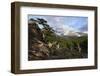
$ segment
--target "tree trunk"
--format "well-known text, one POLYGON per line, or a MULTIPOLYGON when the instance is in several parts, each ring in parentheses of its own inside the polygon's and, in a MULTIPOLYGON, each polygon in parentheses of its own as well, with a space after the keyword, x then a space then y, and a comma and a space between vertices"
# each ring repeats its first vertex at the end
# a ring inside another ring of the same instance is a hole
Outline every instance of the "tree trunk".
POLYGON ((77 43, 79 53, 81 53, 81 49, 79 43, 77 43))

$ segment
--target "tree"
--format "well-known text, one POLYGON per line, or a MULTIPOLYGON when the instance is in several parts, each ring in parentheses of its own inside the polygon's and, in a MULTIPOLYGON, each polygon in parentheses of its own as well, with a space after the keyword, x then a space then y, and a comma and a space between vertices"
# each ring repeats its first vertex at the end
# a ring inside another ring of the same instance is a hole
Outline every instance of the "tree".
POLYGON ((51 25, 48 25, 47 21, 41 18, 37 18, 37 20, 39 24, 43 25, 44 28, 42 29, 48 30, 48 31, 53 33, 55 31, 49 26, 51 25))

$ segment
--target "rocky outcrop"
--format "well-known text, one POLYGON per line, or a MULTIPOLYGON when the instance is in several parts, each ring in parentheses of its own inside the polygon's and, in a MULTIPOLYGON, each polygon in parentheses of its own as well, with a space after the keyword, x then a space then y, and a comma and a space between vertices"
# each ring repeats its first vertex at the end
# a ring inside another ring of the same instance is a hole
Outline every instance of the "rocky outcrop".
POLYGON ((30 55, 29 60, 33 60, 37 59, 35 60, 40 59, 48 59, 48 58, 50 54, 50 52, 46 44, 38 40, 36 43, 32 44, 32 48, 33 49, 29 50, 29 57, 30 55))
POLYGON ((28 54, 29 58, 28 56, 29 60, 34 60, 37 59, 35 60, 40 59, 44 59, 49 57, 49 52, 47 44, 44 43, 43 38, 43 34, 40 28, 39 28, 37 23, 35 22, 29 22, 28 27, 28 32, 29 30, 28 35, 28 45, 29 49, 28 47, 29 52, 29 56, 28 54))

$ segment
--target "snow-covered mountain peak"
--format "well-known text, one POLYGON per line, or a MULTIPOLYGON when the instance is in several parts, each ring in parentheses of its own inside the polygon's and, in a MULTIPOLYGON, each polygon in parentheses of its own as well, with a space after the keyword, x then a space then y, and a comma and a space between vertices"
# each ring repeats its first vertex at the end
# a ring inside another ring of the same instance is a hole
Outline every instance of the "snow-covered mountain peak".
POLYGON ((63 26, 62 27, 56 28, 56 34, 60 35, 69 36, 75 36, 80 37, 88 34, 86 33, 88 32, 79 32, 73 28, 71 27, 65 26, 67 27, 63 26))

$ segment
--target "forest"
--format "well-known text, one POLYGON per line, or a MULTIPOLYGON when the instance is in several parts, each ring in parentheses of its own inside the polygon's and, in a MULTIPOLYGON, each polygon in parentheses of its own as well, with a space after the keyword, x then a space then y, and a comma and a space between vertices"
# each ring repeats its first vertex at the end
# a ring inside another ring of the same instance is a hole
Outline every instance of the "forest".
POLYGON ((37 19, 32 18, 28 20, 28 60, 46 60, 61 59, 72 59, 83 58, 87 58, 88 56, 88 37, 89 36, 85 35, 79 37, 75 36, 71 36, 57 35, 55 30, 51 27, 50 26, 46 20, 42 18, 35 18, 37 19), (41 28, 38 26, 40 25, 44 26, 41 28))

